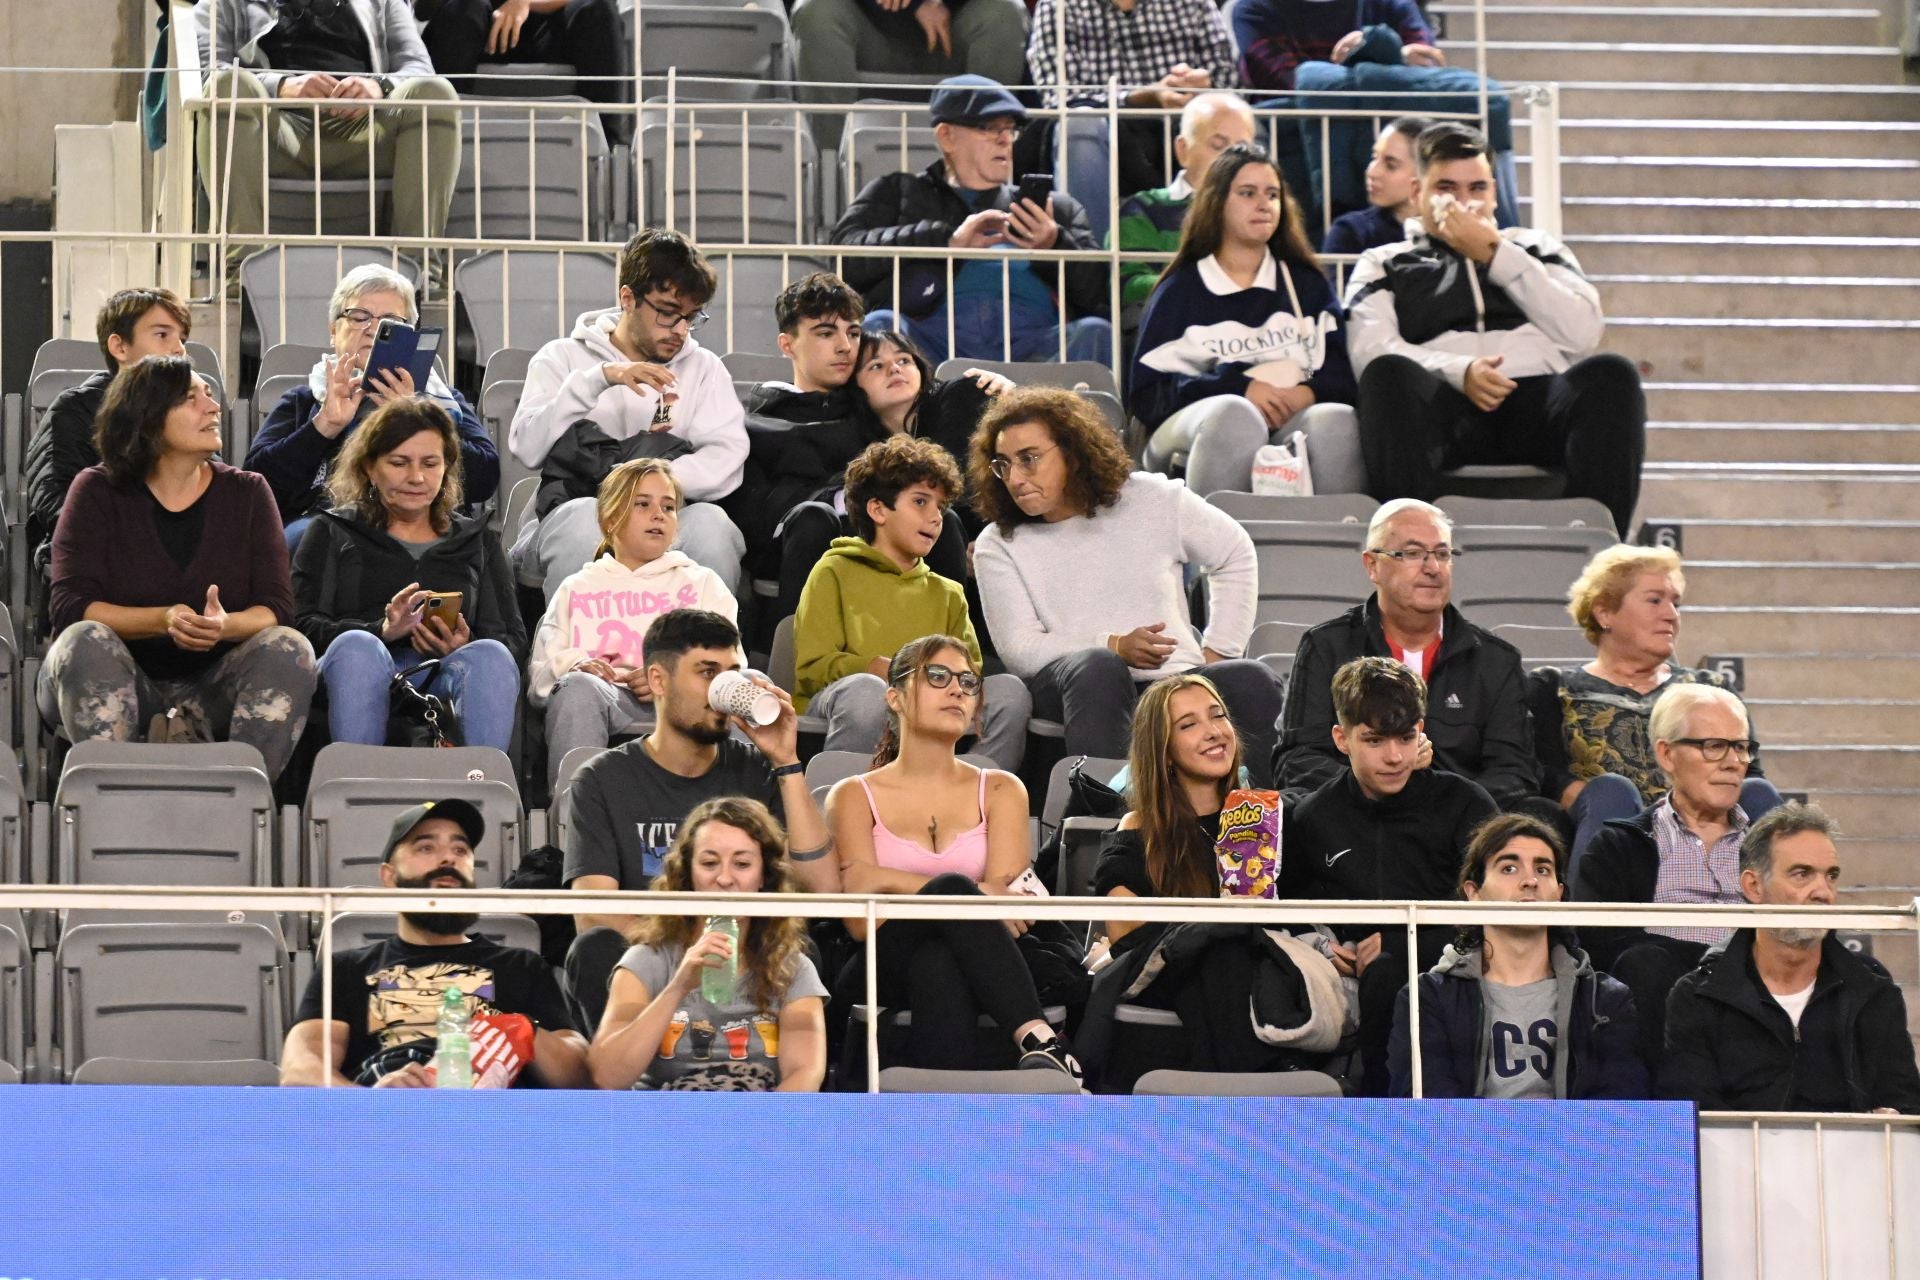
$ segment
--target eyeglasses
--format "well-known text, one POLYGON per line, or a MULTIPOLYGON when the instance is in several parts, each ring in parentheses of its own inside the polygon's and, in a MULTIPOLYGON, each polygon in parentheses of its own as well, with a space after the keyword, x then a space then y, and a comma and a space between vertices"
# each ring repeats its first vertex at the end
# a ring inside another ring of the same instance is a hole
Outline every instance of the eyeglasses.
POLYGON ((709 321, 711 315, 703 309, 687 313, 662 308, 644 296, 638 301, 652 311, 661 323, 670 330, 685 324, 689 333, 699 330, 709 321))
POLYGON ((1463 550, 1442 546, 1435 548, 1410 548, 1395 550, 1380 548, 1371 549, 1370 553, 1404 563, 1410 561, 1421 566, 1429 560, 1445 567, 1464 555, 1463 550))
MULTIPOLYGON (((981 680, 976 673, 969 671, 956 672, 945 665, 930 664, 919 669, 931 687, 943 690, 956 680, 964 694, 970 697, 980 696, 981 680)), ((899 678, 895 683, 902 683, 913 674, 909 672, 899 678)))
POLYGON ((342 7, 344 0, 277 0, 277 8, 286 15, 290 22, 297 23, 308 20, 324 22, 333 18, 342 7))
POLYGON ((1009 139, 1017 136, 1021 131, 1021 126, 1010 118, 994 122, 982 124, 967 123, 960 126, 972 132, 988 135, 998 139, 1009 139))
POLYGON ((387 314, 377 314, 366 309, 356 307, 347 309, 339 313, 335 318, 347 320, 354 326, 362 330, 371 329, 376 322, 383 320, 393 320, 403 324, 410 323, 409 318, 401 315, 387 314))
POLYGON ((1055 445, 1044 449, 1030 449, 1021 451, 1012 458, 996 456, 989 462, 989 468, 994 475, 1004 482, 1016 467, 1022 474, 1031 475, 1036 471, 1040 458, 1056 450, 1061 446, 1055 445))
POLYGON ((1725 759, 1731 750, 1736 759, 1743 763, 1750 762, 1757 753, 1759 743, 1754 740, 1732 740, 1721 738, 1679 738, 1672 742, 1696 747, 1707 762, 1718 762, 1725 759))

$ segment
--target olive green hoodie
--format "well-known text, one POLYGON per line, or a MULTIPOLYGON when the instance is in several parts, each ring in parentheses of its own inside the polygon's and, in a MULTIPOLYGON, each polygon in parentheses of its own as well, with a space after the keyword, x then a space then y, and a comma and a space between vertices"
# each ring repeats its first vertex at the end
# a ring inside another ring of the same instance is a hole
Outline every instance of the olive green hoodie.
POLYGON ((835 540, 810 573, 799 600, 795 624, 795 706, 803 711, 811 699, 839 678, 866 671, 875 657, 892 657, 904 644, 929 634, 949 634, 964 641, 976 670, 982 661, 962 585, 931 572, 922 560, 903 573, 886 555, 859 537, 842 537, 835 540))

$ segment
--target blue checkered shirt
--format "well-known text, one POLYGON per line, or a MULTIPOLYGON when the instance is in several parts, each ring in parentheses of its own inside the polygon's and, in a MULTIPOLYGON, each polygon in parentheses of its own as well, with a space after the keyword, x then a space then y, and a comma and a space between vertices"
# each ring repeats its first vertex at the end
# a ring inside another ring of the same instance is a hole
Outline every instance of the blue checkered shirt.
MULTIPOLYGON (((1719 838, 1710 850, 1704 848, 1702 840, 1687 828, 1674 809, 1670 797, 1661 800, 1653 811, 1652 828, 1660 859, 1653 903, 1710 904, 1746 904, 1739 885, 1739 847, 1749 824, 1745 813, 1736 804, 1731 813, 1731 829, 1719 838)), ((1679 925, 1651 927, 1648 932, 1686 941, 1717 945, 1731 936, 1733 929, 1679 925)))

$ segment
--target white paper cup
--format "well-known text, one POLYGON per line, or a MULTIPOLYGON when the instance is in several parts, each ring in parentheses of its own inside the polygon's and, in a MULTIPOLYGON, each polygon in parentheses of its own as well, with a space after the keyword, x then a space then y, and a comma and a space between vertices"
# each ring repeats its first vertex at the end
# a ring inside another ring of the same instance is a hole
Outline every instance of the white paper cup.
POLYGON ((781 711, 780 701, 775 695, 756 684, 740 671, 725 671, 716 676, 710 684, 709 701, 713 709, 763 727, 777 720, 781 711))

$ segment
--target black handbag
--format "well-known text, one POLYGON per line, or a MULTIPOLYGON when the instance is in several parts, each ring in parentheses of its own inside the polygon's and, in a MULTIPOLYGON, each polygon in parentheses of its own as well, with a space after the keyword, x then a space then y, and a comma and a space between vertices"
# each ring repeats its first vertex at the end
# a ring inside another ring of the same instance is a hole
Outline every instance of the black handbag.
POLYGON ((411 682, 411 678, 424 672, 430 673, 439 667, 439 659, 430 659, 392 675, 390 683, 390 711, 387 741, 398 746, 455 747, 463 745, 458 720, 450 700, 417 687, 411 682))

